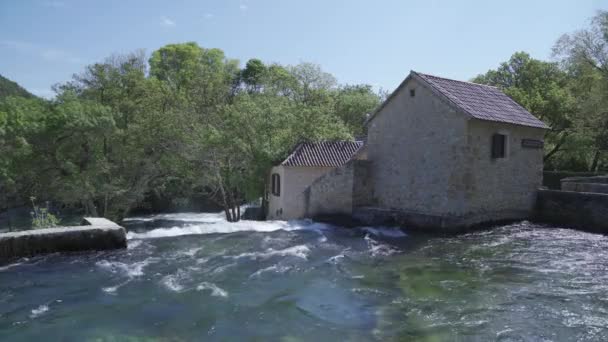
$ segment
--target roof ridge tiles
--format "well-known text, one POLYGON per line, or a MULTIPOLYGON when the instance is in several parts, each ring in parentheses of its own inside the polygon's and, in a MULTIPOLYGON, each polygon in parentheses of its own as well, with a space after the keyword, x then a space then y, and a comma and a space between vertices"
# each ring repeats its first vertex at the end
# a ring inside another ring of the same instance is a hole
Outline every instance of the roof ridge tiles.
POLYGON ((364 143, 360 141, 320 141, 318 142, 303 142, 294 147, 294 151, 280 164, 284 166, 306 166, 335 167, 343 165, 354 157, 359 150, 363 147, 364 143))
POLYGON ((463 83, 476 86, 486 87, 501 90, 498 87, 490 85, 478 83, 453 79, 448 78, 439 76, 433 74, 423 73, 412 70, 414 73, 419 75, 431 77, 448 81, 463 83))

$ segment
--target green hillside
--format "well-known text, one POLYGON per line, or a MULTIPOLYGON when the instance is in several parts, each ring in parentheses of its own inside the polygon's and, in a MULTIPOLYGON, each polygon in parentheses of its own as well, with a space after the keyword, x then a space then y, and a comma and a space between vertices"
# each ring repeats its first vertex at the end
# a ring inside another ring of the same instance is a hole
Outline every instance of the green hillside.
POLYGON ((32 97, 35 96, 15 82, 8 79, 0 75, 0 99, 10 96, 32 97))

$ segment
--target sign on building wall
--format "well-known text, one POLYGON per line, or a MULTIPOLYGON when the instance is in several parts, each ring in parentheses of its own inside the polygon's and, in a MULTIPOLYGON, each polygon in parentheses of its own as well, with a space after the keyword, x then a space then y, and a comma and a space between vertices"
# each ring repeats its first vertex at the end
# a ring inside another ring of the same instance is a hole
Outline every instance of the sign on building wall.
POLYGON ((544 142, 540 140, 530 139, 522 139, 522 147, 524 148, 528 148, 539 149, 543 148, 544 144, 544 142))

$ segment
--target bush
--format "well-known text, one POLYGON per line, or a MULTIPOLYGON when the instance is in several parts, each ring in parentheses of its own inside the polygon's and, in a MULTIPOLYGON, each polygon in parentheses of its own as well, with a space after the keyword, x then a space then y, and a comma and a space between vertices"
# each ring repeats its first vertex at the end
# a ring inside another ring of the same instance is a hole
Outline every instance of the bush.
POLYGON ((50 212, 48 206, 48 201, 45 207, 40 207, 35 203, 36 197, 29 197, 32 204, 33 210, 34 211, 30 212, 32 219, 32 228, 35 229, 47 228, 51 227, 55 227, 59 224, 60 220, 54 215, 50 212))

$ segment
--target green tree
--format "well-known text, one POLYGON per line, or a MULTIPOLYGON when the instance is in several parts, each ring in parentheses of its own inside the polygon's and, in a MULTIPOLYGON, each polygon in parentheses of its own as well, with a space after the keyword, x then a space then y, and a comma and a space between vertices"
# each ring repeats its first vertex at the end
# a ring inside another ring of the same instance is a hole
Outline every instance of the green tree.
POLYGON ((37 158, 35 150, 38 136, 44 131, 43 119, 48 111, 45 101, 35 98, 9 97, 0 102, 0 155, 3 155, 0 159, 0 201, 0 208, 4 208, 10 204, 21 205, 27 203, 27 199, 23 193, 22 189, 30 189, 35 186, 34 178, 38 171, 36 168, 31 168, 31 161, 37 158))
POLYGON ((242 79, 249 91, 259 91, 264 82, 268 72, 267 68, 261 60, 257 59, 250 59, 246 64, 245 68, 242 70, 241 75, 242 79))
POLYGON ((577 113, 575 126, 580 144, 577 153, 578 158, 583 157, 588 171, 597 171, 608 166, 608 28, 608 11, 599 11, 596 16, 592 19, 590 27, 561 37, 554 47, 554 55, 559 58, 564 68, 572 80, 571 85, 571 90, 576 99, 576 109, 577 113))
POLYGON ((351 86, 347 85, 338 89, 335 95, 335 113, 344 123, 352 134, 357 137, 366 134, 365 129, 365 122, 369 113, 379 106, 380 102, 380 96, 373 91, 371 86, 367 85, 357 85, 351 86))
POLYGON ((549 161, 566 147, 573 132, 572 121, 575 108, 575 100, 569 89, 569 78, 566 72, 560 69, 558 64, 534 59, 524 52, 517 52, 507 62, 503 62, 496 70, 491 70, 474 78, 473 82, 497 86, 513 99, 551 127, 551 129, 546 138, 545 162, 549 161))

